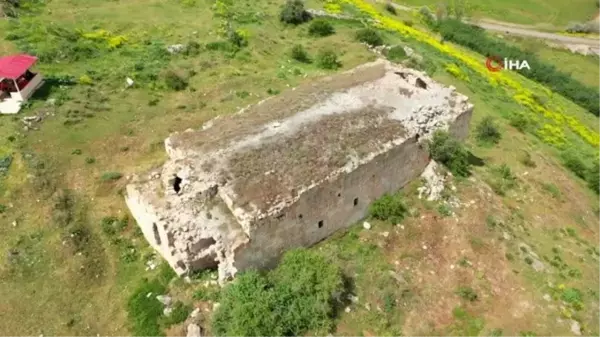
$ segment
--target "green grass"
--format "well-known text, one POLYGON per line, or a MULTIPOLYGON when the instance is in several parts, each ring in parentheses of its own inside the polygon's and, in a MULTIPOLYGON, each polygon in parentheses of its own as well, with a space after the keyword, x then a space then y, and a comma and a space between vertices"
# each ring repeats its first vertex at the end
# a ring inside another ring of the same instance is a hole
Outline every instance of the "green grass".
MULTIPOLYGON (((560 26, 565 26, 572 21, 586 21, 592 19, 597 11, 597 8, 594 1, 586 0, 579 0, 569 3, 558 0, 550 0, 541 2, 534 0, 527 0, 523 1, 513 0, 498 2, 481 0, 462 1, 466 5, 468 15, 478 17, 485 17, 514 23, 531 25, 542 24, 548 24, 560 26)), ((414 6, 421 6, 425 5, 435 8, 439 1, 431 0, 394 0, 394 2, 405 5, 414 6)))
MULTIPOLYGON (((33 21, 42 30, 55 21, 72 33, 76 28, 88 32, 104 29, 129 38, 120 49, 99 51, 101 56, 74 61, 51 62, 41 61, 37 68, 48 77, 90 78, 92 85, 47 86, 24 113, 28 115, 40 110, 50 110, 55 116, 44 120, 39 131, 25 133, 19 120, 4 116, 0 120, 0 157, 10 153, 13 159, 6 178, 0 178, 0 204, 7 206, 0 218, 8 226, 0 226, 0 251, 19 250, 19 257, 0 266, 0 331, 9 334, 80 335, 160 335, 164 333, 162 310, 146 291, 161 292, 178 287, 159 271, 145 271, 145 258, 152 252, 132 222, 123 224, 123 215, 127 213, 122 194, 123 179, 110 184, 103 183, 101 178, 105 172, 118 172, 125 176, 156 166, 164 160, 163 140, 171 132, 197 127, 216 115, 236 112, 239 107, 256 102, 313 78, 330 74, 316 65, 293 62, 288 53, 294 44, 303 44, 311 56, 326 48, 334 49, 345 70, 375 58, 355 40, 355 32, 362 25, 347 21, 333 21, 336 34, 321 38, 309 37, 308 26, 286 27, 278 22, 278 4, 245 0, 235 2, 239 28, 248 32, 248 45, 235 51, 217 35, 219 20, 212 15, 210 1, 143 1, 111 2, 95 0, 83 0, 75 5, 67 0, 56 0, 49 3, 33 21), (72 213, 65 213, 69 226, 61 228, 52 217, 56 186, 75 191, 76 203, 72 213), (201 49, 197 54, 165 55, 159 50, 166 45, 191 42, 205 44, 216 42, 216 50, 201 49), (163 77, 168 68, 186 76, 187 87, 180 91, 166 90, 163 77), (125 90, 125 79, 129 75, 137 83, 125 90), (53 107, 45 102, 51 97, 57 102, 53 107), (72 155, 73 149, 81 149, 82 156, 72 155), (77 240, 63 243, 72 233, 77 240), (133 245, 135 255, 126 254, 133 245)), ((356 308, 348 315, 342 314, 337 323, 352 335, 368 330, 377 335, 400 335, 407 316, 428 295, 427 288, 416 291, 416 282, 411 281, 412 269, 401 272, 408 284, 400 285, 389 274, 395 266, 387 261, 380 235, 374 231, 365 234, 358 225, 347 234, 341 233, 315 247, 343 269, 362 305, 369 299, 372 309, 356 308)), ((514 149, 527 148, 540 163, 551 161, 556 152, 528 133, 512 132, 507 122, 513 112, 522 109, 469 74, 474 82, 466 84, 440 71, 449 60, 424 46, 384 33, 390 44, 407 43, 426 59, 428 70, 439 81, 457 87, 459 92, 467 94, 476 106, 473 124, 488 116, 497 117, 506 135, 495 148, 479 148, 472 137, 467 144, 475 154, 496 166, 506 160, 515 171, 523 166, 518 163, 514 149)), ((581 278, 570 278, 568 288, 597 288, 597 265, 567 257, 570 267, 581 271, 581 278)), ((458 315, 455 334, 474 334, 483 330, 482 321, 477 317, 458 315)), ((593 333, 598 329, 594 319, 596 298, 585 294, 582 298, 586 309, 578 313, 593 333)), ((597 127, 597 119, 557 97, 552 103, 566 107, 589 125, 597 127)), ((539 247, 549 249, 545 232, 532 230, 532 238, 540 240, 539 247)), ((1 51, 13 52, 18 49, 14 42, 4 40, 1 51)), ((560 236, 563 245, 578 247, 573 236, 560 236)), ((373 228, 395 231, 389 223, 376 221, 373 228)), ((573 140, 583 155, 597 151, 573 140)), ((198 294, 196 299, 216 299, 218 294, 207 292, 198 294)), ((537 292, 548 283, 530 276, 537 292)), ((592 229, 595 218, 587 217, 583 221, 592 229)), ((421 236, 417 228, 407 228, 406 232, 421 236)), ((474 248, 484 248, 479 241, 473 240, 474 248)), ((478 179, 485 168, 475 168, 478 179)), ((51 49, 41 38, 40 47, 51 49)), ((311 8, 323 4, 313 0, 311 8)), ((558 212, 548 207, 545 212, 558 212)), ((10 21, 2 21, 3 29, 10 21)))

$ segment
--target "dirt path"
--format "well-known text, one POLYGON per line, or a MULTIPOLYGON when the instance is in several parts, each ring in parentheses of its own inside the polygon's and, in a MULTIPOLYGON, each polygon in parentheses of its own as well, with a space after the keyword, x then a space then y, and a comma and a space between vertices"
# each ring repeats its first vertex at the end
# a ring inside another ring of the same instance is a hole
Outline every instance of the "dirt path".
POLYGON ((544 32, 528 28, 524 25, 518 25, 484 19, 479 21, 469 22, 487 30, 492 31, 496 31, 511 34, 536 38, 561 42, 567 44, 582 44, 599 49, 599 39, 568 36, 560 34, 544 32))
MULTIPOLYGON (((467 21, 470 23, 489 31, 500 32, 507 34, 534 38, 557 42, 563 45, 574 52, 581 47, 589 47, 590 51, 596 54, 600 54, 600 46, 598 38, 588 38, 568 36, 560 34, 541 31, 537 30, 534 26, 530 26, 511 23, 488 19, 481 19, 474 21, 467 21)), ((408 11, 418 8, 391 3, 397 10, 408 11)), ((384 2, 384 0, 376 0, 376 2, 384 2)))

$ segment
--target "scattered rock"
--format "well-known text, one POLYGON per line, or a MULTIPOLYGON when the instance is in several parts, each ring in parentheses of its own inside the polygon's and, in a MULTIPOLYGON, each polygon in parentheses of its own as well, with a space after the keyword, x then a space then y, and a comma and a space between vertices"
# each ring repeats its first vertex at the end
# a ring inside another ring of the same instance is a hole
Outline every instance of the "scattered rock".
POLYGON ((170 45, 166 48, 169 53, 172 54, 176 54, 181 52, 185 50, 185 45, 181 44, 173 44, 175 45, 170 45))
POLYGON ((168 306, 172 303, 172 299, 170 296, 166 295, 160 295, 156 296, 156 299, 163 304, 163 305, 168 306))
POLYGON ((581 335, 581 327, 578 321, 574 320, 571 320, 571 332, 576 335, 581 335))
POLYGON ((172 314, 173 308, 171 307, 165 307, 163 310, 163 314, 166 316, 170 316, 171 312, 172 314))
POLYGON ((134 81, 131 78, 127 77, 126 80, 127 87, 130 87, 134 85, 134 81))
POLYGON ((351 308, 350 307, 346 307, 345 310, 346 313, 350 313, 351 312, 351 308))
POLYGON ((386 231, 386 232, 381 233, 382 236, 386 238, 388 237, 390 233, 386 231))
POLYGON ((220 306, 220 303, 216 302, 213 304, 213 310, 217 310, 220 306))
POLYGON ((369 222, 365 221, 364 223, 363 221, 363 228, 367 230, 370 230, 372 226, 371 225, 369 222))
POLYGON ((544 294, 543 299, 549 302, 552 300, 551 296, 548 294, 544 294))
POLYGON ((187 337, 202 337, 200 327, 196 324, 190 323, 187 327, 187 337))
POLYGON ((351 301, 353 303, 358 303, 359 299, 358 297, 351 294, 350 293, 347 297, 347 299, 351 301))
POLYGON ((191 312, 189 317, 194 318, 198 317, 198 316, 200 312, 200 308, 196 308, 191 312))
POLYGON ((426 197, 428 201, 432 201, 439 200, 444 189, 445 177, 437 173, 438 164, 434 161, 432 159, 421 175, 425 182, 425 184, 418 188, 418 195, 419 199, 426 197))

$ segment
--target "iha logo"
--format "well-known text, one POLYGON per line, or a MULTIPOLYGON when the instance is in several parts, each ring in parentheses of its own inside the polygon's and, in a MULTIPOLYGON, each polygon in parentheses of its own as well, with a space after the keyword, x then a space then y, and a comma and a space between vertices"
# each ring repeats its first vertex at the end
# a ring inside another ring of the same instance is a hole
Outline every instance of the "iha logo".
POLYGON ((491 56, 486 59, 486 66, 490 72, 497 72, 503 69, 514 70, 520 70, 524 69, 531 70, 530 66, 526 60, 514 60, 506 58, 503 59, 497 56, 491 56))

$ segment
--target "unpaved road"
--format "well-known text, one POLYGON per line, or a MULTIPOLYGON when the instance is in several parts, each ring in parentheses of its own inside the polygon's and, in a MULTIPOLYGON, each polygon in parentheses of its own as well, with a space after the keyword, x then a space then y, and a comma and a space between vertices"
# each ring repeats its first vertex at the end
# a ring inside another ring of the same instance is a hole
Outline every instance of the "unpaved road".
MULTIPOLYGON (((582 52, 577 50, 577 49, 581 50, 581 47, 589 48, 590 51, 596 54, 600 54, 600 44, 599 39, 568 36, 559 34, 540 31, 530 26, 514 24, 495 20, 485 19, 471 21, 467 22, 489 31, 500 32, 507 34, 535 38, 556 42, 562 44, 566 47, 574 52, 582 52)), ((410 7, 392 3, 392 4, 396 9, 404 11, 409 11, 417 8, 410 7)), ((375 0, 378 2, 382 2, 382 0, 375 0)))
POLYGON ((470 23, 478 26, 486 30, 495 31, 516 35, 560 42, 566 44, 580 44, 589 46, 599 50, 599 39, 576 37, 558 34, 539 31, 519 25, 519 26, 507 23, 493 22, 486 20, 478 20, 480 21, 470 22, 470 23))

